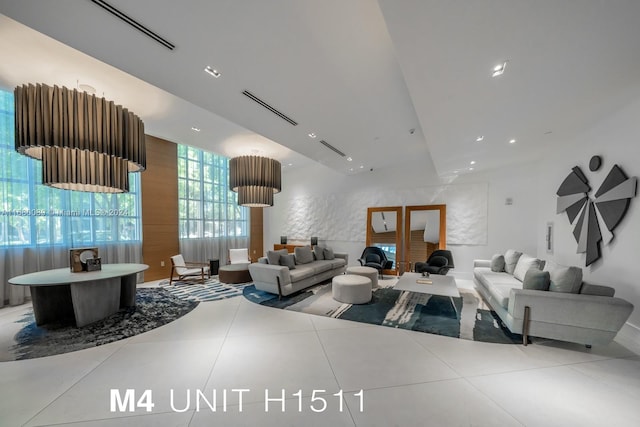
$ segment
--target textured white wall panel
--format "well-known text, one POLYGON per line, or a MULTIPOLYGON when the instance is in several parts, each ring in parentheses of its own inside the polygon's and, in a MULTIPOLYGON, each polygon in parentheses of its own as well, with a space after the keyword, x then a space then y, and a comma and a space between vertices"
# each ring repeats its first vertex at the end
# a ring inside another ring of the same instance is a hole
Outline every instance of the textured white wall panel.
POLYGON ((484 183, 470 184, 431 186, 409 190, 389 191, 383 192, 369 191, 312 196, 296 196, 286 200, 279 200, 278 204, 286 219, 282 225, 282 233, 291 239, 306 241, 312 236, 318 236, 320 240, 355 241, 364 241, 366 236, 366 213, 368 207, 387 206, 399 206, 433 204, 447 204, 447 244, 487 245, 487 205, 488 185, 484 183))

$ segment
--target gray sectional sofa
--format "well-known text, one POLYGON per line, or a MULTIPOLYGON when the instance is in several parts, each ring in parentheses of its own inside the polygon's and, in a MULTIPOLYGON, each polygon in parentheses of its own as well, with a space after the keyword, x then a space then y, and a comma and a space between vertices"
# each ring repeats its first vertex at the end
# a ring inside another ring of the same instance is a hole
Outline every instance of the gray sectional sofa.
POLYGON ((582 270, 577 267, 569 267, 547 262, 510 250, 505 253, 506 263, 501 263, 498 255, 491 260, 474 260, 474 282, 479 293, 499 316, 511 332, 523 335, 523 342, 526 346, 528 336, 547 338, 584 344, 588 347, 594 344, 605 344, 613 340, 632 312, 634 307, 627 301, 613 296, 615 291, 612 287, 595 285, 582 282, 582 270))
POLYGON ((249 265, 249 270, 256 289, 284 296, 288 295, 332 278, 345 272, 348 261, 348 253, 335 253, 329 248, 316 247, 312 251, 310 247, 294 248, 294 254, 288 254, 286 249, 278 251, 269 251, 266 257, 259 258, 258 262, 249 265))

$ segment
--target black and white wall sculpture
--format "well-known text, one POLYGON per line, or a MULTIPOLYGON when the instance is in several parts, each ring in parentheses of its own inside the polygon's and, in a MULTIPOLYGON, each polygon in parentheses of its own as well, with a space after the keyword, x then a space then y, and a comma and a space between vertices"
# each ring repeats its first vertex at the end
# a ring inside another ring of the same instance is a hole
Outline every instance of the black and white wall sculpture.
MULTIPOLYGON (((636 195, 637 177, 628 178, 618 165, 614 165, 594 195, 594 199, 590 198, 591 188, 585 175, 578 166, 574 167, 571 172, 562 183, 557 191, 557 213, 566 212, 568 218, 574 229, 573 233, 578 245, 577 253, 586 253, 586 266, 590 265, 601 257, 600 243, 608 244, 614 237, 613 231, 625 215, 631 200, 636 195)), ((600 156, 593 156, 588 166, 593 173, 600 168, 602 162, 600 156)))

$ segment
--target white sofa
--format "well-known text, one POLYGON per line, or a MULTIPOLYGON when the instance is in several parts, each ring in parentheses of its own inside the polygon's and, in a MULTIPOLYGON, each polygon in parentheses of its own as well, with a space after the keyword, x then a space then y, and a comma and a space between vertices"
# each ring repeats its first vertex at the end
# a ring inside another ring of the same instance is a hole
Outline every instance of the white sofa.
MULTIPOLYGON (((268 257, 259 258, 258 262, 249 265, 249 270, 256 289, 276 294, 282 297, 330 279, 345 272, 348 261, 348 253, 333 253, 333 259, 319 259, 324 255, 317 255, 321 252, 317 250, 311 253, 312 261, 301 263, 301 259, 309 256, 307 252, 310 248, 305 248, 295 248, 295 265, 293 269, 285 265, 269 263, 268 257)), ((286 249, 281 254, 286 255, 286 249)), ((270 251, 271 254, 279 251, 270 251)))
MULTIPOLYGON (((580 269, 579 281, 572 292, 565 292, 523 289, 523 282, 508 272, 491 271, 491 260, 475 260, 474 265, 474 282, 478 291, 500 318, 511 332, 523 335, 523 345, 527 343, 528 336, 547 338, 584 344, 589 347, 594 344, 605 344, 613 340, 632 312, 634 307, 627 301, 613 296, 615 291, 612 287, 593 285, 582 282, 582 273, 580 269)), ((554 267, 548 266, 544 269, 553 271, 554 267)), ((542 269, 543 261, 537 268, 542 269)))

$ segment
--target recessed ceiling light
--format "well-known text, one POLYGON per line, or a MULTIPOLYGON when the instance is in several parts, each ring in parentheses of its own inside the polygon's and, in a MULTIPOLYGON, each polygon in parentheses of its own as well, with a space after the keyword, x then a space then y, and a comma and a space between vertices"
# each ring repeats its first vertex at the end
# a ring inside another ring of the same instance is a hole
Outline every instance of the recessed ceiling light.
POLYGON ((516 139, 513 139, 509 140, 509 143, 512 144, 516 143, 516 139))
POLYGON ((494 67, 492 71, 492 77, 496 77, 502 75, 504 72, 506 67, 507 61, 505 61, 501 64, 499 64, 494 67))
POLYGON ((204 70, 206 72, 212 76, 216 78, 219 78, 221 75, 221 73, 217 70, 210 66, 206 66, 204 70))
POLYGON ((192 130, 196 132, 200 132, 202 130, 199 128, 195 127, 191 127, 192 130))
POLYGON ((346 161, 347 160, 349 162, 351 162, 353 159, 351 157, 347 157, 346 161))
POLYGON ((484 137, 485 136, 480 135, 482 136, 478 136, 476 139, 476 142, 480 142, 483 141, 484 137))
POLYGON ((317 135, 316 134, 312 132, 313 133, 309 133, 308 136, 313 139, 317 137, 317 135))
POLYGON ((473 167, 469 167, 468 169, 469 171, 473 171, 475 169, 473 167))
POLYGON ((292 163, 288 163, 288 166, 293 166, 293 164, 292 163))
POLYGON ((350 168, 349 171, 352 172, 355 170, 352 168, 350 168))
POLYGON ((361 164, 359 168, 362 169, 365 167, 362 165, 361 164))
POLYGON ((472 165, 476 164, 476 161, 470 161, 470 165, 472 165))

